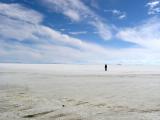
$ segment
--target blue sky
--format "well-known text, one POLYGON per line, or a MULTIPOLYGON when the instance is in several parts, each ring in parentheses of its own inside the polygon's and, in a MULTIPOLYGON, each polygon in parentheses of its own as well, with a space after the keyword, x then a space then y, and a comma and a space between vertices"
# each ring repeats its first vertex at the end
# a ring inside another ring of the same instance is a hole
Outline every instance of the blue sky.
POLYGON ((159 64, 160 62, 160 0, 133 0, 135 1, 127 0, 31 0, 0 0, 0 62, 37 63, 105 63, 109 63, 142 64, 159 64))

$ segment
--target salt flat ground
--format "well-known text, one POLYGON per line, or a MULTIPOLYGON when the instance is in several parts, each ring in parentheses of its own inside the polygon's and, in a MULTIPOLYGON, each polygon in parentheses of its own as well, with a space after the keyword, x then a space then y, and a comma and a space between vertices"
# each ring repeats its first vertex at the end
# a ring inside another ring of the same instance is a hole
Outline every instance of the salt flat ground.
POLYGON ((108 70, 106 73, 104 70, 104 65, 82 65, 48 64, 43 64, 39 65, 33 64, 0 64, 0 120, 69 120, 160 120, 160 66, 129 65, 108 65, 108 70))

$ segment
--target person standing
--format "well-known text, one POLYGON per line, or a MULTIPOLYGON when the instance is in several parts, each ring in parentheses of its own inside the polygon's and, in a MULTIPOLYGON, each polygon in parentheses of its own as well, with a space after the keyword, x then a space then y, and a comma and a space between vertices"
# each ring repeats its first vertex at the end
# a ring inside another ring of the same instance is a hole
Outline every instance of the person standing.
POLYGON ((107 64, 105 64, 105 71, 107 71, 107 64))

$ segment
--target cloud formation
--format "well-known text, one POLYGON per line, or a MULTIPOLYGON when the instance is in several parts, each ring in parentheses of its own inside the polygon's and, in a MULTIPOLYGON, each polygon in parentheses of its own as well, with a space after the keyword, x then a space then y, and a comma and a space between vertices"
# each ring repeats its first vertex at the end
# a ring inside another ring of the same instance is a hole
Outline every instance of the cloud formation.
POLYGON ((95 28, 99 34, 100 37, 105 40, 108 40, 112 38, 112 29, 108 24, 104 23, 100 17, 96 14, 87 6, 80 0, 41 0, 43 4, 46 8, 48 8, 54 12, 56 12, 55 11, 63 14, 69 18, 73 21, 78 22, 84 21, 88 21, 87 23, 95 28), (99 26, 100 24, 100 28, 99 26))
POLYGON ((150 19, 146 21, 145 21, 140 25, 135 26, 130 28, 124 28, 119 31, 119 33, 117 33, 117 37, 123 40, 130 42, 135 43, 139 45, 148 49, 155 49, 159 50, 160 42, 160 33, 159 35, 160 27, 160 21, 159 23, 160 19, 157 17, 155 17, 150 19))
POLYGON ((5 9, 1 9, 0 12, 1 14, 3 10, 3 15, 0 15, 0 27, 1 45, 0 43, 1 53, 0 55, 2 59, 9 58, 12 56, 12 60, 16 62, 23 61, 23 62, 27 62, 26 56, 31 59, 27 61, 31 61, 48 62, 63 62, 80 61, 78 62, 85 61, 89 61, 93 59, 97 53, 98 54, 104 55, 106 50, 106 49, 98 45, 91 43, 83 42, 85 41, 70 36, 62 33, 46 26, 40 23, 43 21, 43 15, 33 10, 30 10, 24 7, 17 4, 10 4, 0 3, 0 6, 5 6, 5 9), (31 41, 32 45, 23 44, 27 41, 31 41), (18 11, 19 14, 24 14, 20 16, 13 12, 18 11), (33 18, 36 17, 36 19, 30 19, 28 18, 33 18), (12 12, 11 10, 12 7, 12 12))
POLYGON ((153 2, 153 0, 149 2, 145 5, 148 7, 149 10, 148 11, 149 16, 150 15, 154 15, 160 13, 160 0, 154 0, 153 2))
POLYGON ((104 12, 111 12, 113 16, 117 17, 117 19, 121 20, 126 18, 127 16, 126 12, 123 12, 119 10, 115 9, 111 10, 104 10, 104 12))
POLYGON ((10 4, 0 3, 0 15, 7 16, 13 19, 19 20, 22 21, 34 24, 42 22, 43 18, 43 16, 39 13, 35 11, 30 9, 26 9, 26 8, 18 4, 10 4), (34 16, 32 19, 29 17, 34 16))
MULTIPOLYGON (((62 8, 59 8, 57 4, 55 10, 63 14, 76 22, 79 22, 88 19, 87 25, 88 24, 97 29, 97 33, 104 39, 108 38, 119 39, 132 43, 136 43, 138 47, 126 48, 121 49, 108 47, 105 47, 97 43, 86 42, 86 40, 80 39, 73 37, 68 34, 64 34, 61 32, 54 29, 43 24, 44 18, 45 16, 38 12, 32 9, 27 8, 19 4, 10 4, 0 3, 0 62, 12 62, 35 63, 107 63, 148 63, 158 63, 160 58, 159 52, 160 52, 159 45, 160 47, 160 37, 159 33, 160 29, 160 17, 154 17, 136 25, 131 27, 121 28, 117 28, 114 37, 113 35, 109 36, 110 32, 110 28, 108 24, 104 23, 99 16, 98 16, 82 3, 81 9, 76 1, 75 1, 67 0, 74 3, 71 4, 65 3, 64 0, 57 0, 61 3, 59 3, 55 0, 53 1, 61 5, 67 6, 64 12, 68 11, 68 5, 74 5, 70 8, 76 13, 73 16, 66 14, 58 10, 62 10, 62 8), (88 11, 82 11, 86 9, 88 11), (89 20, 93 17, 93 20, 89 20)), ((80 32, 74 32, 71 34, 85 34, 85 30, 80 32)), ((53 6, 53 4, 50 5, 53 6)))

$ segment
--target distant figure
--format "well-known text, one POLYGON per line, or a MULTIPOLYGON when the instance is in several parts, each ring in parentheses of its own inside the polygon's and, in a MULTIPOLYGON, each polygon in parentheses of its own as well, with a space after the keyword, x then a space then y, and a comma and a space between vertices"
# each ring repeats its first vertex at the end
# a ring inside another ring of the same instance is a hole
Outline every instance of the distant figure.
POLYGON ((105 71, 107 71, 107 64, 105 64, 105 71))

